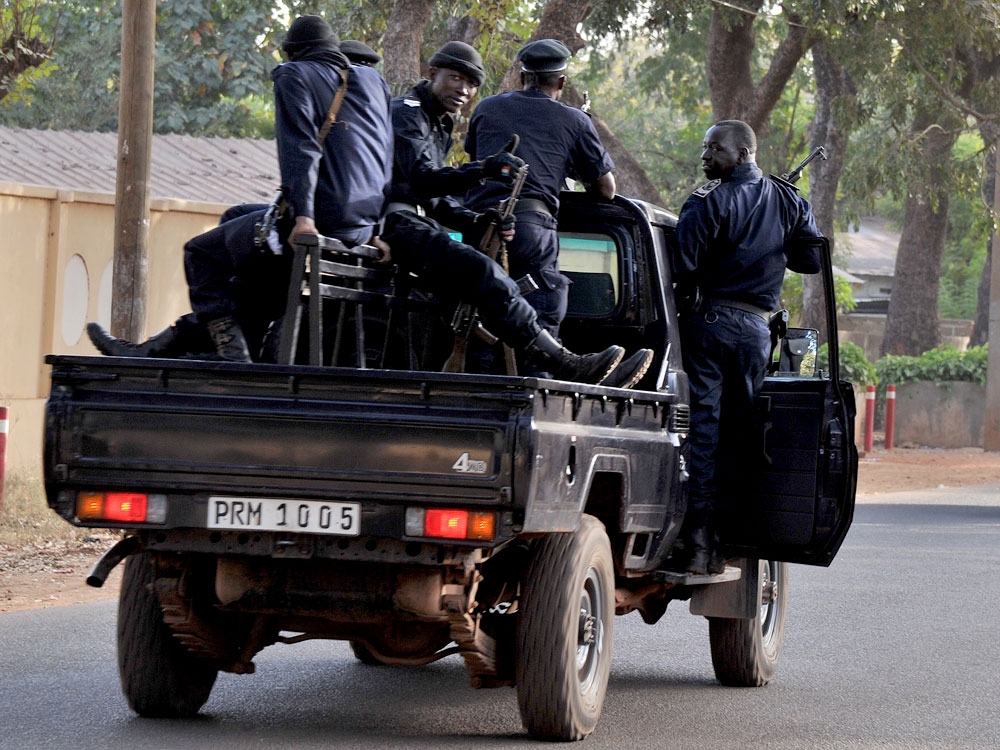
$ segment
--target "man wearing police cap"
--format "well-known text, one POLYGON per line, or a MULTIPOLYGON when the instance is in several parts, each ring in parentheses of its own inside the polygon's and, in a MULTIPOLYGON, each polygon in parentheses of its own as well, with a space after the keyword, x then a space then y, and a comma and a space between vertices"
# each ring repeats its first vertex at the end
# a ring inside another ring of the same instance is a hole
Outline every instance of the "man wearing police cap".
MULTIPOLYGON (((537 310, 539 322, 552 336, 558 336, 559 327, 566 312, 569 280, 559 272, 556 216, 559 206, 559 193, 569 176, 582 182, 588 191, 609 201, 614 198, 616 185, 611 171, 614 165, 587 114, 561 103, 570 51, 559 40, 544 39, 527 44, 517 53, 521 66, 522 89, 484 98, 474 111, 464 148, 473 159, 501 149, 515 133, 521 137, 517 153, 528 165, 527 179, 516 208, 516 234, 507 249, 511 276, 517 280, 529 275, 539 288, 524 297, 537 310)), ((652 354, 644 349, 625 362, 604 383, 627 387, 638 381, 649 366, 652 354)), ((488 182, 469 191, 465 201, 471 209, 482 210, 497 205, 506 195, 503 186, 488 182)), ((523 370, 531 373, 532 363, 524 362, 523 370)))
POLYGON ((473 47, 461 41, 450 41, 435 52, 429 60, 429 77, 419 83, 406 95, 394 98, 391 103, 394 143, 393 181, 388 210, 412 210, 430 217, 447 227, 460 232, 474 245, 493 215, 469 210, 455 197, 487 180, 498 180, 509 184, 509 174, 524 163, 504 151, 457 167, 447 167, 446 161, 453 144, 454 115, 474 98, 486 75, 481 57, 473 47))

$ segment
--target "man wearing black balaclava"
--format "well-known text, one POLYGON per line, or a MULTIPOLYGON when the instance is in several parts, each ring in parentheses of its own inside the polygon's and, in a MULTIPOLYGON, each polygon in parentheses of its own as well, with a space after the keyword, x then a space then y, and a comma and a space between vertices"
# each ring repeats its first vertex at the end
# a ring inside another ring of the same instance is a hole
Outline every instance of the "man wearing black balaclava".
POLYGON ((322 17, 309 15, 294 19, 281 46, 290 60, 272 71, 276 113, 276 131, 282 187, 289 208, 277 225, 277 235, 263 251, 255 245, 255 227, 265 211, 240 208, 226 213, 232 219, 189 241, 184 248, 185 268, 193 314, 182 316, 175 324, 139 344, 115 338, 95 322, 86 329, 94 345, 104 354, 127 357, 198 357, 205 347, 215 348, 212 356, 227 360, 249 362, 259 347, 268 324, 283 314, 292 258, 291 241, 298 232, 321 233, 353 245, 370 239, 385 204, 392 167, 392 133, 387 86, 376 69, 352 65, 339 48, 339 39, 322 17), (337 90, 344 85, 341 71, 348 71, 346 89, 334 124, 320 144, 319 133, 329 113, 337 90))

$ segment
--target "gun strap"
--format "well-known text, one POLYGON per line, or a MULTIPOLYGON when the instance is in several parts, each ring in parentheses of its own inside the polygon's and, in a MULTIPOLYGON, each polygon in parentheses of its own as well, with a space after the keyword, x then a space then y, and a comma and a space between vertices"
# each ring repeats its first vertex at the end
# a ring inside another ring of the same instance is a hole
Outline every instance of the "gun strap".
POLYGON ((341 80, 341 84, 335 93, 325 121, 318 134, 318 142, 321 147, 326 136, 336 121, 336 118, 346 93, 350 71, 346 68, 340 68, 339 72, 341 80))

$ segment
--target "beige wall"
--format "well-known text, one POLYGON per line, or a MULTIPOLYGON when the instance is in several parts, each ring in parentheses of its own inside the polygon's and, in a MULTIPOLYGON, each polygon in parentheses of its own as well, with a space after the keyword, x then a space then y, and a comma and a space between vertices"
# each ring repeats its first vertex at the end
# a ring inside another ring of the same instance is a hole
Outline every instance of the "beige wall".
MULTIPOLYGON (((0 183, 0 269, 0 305, 4 306, 0 340, 0 403, 10 408, 7 454, 7 472, 40 475, 44 406, 48 393, 48 367, 42 362, 46 354, 96 354, 83 329, 88 321, 96 320, 108 327, 110 321, 114 218, 114 196, 0 183)), ((190 310, 183 268, 183 242, 215 225, 225 205, 171 200, 151 202, 147 285, 146 336, 156 332, 190 310)))

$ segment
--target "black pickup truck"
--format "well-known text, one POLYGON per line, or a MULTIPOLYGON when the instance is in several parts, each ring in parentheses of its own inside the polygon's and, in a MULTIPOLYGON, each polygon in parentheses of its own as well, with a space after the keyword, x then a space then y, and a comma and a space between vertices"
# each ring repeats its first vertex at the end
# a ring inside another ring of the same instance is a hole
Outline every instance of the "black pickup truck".
MULTIPOLYGON (((92 570, 87 582, 99 587, 116 564, 126 559, 118 616, 118 660, 123 691, 131 708, 144 717, 181 717, 198 713, 220 672, 252 673, 254 655, 268 645, 317 638, 346 640, 363 663, 417 666, 457 653, 464 660, 473 687, 515 686, 523 723, 532 737, 559 740, 583 738, 596 727, 609 677, 614 617, 637 609, 648 624, 658 620, 672 600, 689 600, 691 613, 708 617, 714 669, 723 685, 762 685, 774 674, 785 622, 787 562, 829 565, 852 523, 857 463, 852 386, 838 377, 835 307, 828 294, 829 368, 817 370, 815 332, 791 330, 759 399, 759 428, 744 437, 723 533, 730 559, 724 574, 700 577, 664 571, 685 513, 688 388, 682 366, 666 243, 677 217, 653 206, 619 197, 609 204, 571 192, 560 209, 561 265, 574 282, 562 338, 574 351, 595 351, 613 343, 654 348, 657 359, 637 389, 625 390, 538 378, 425 371, 49 355, 51 390, 46 412, 44 467, 48 504, 72 525, 122 530, 123 537, 92 570)), ((828 252, 822 277, 829 293, 833 287, 828 252)))

